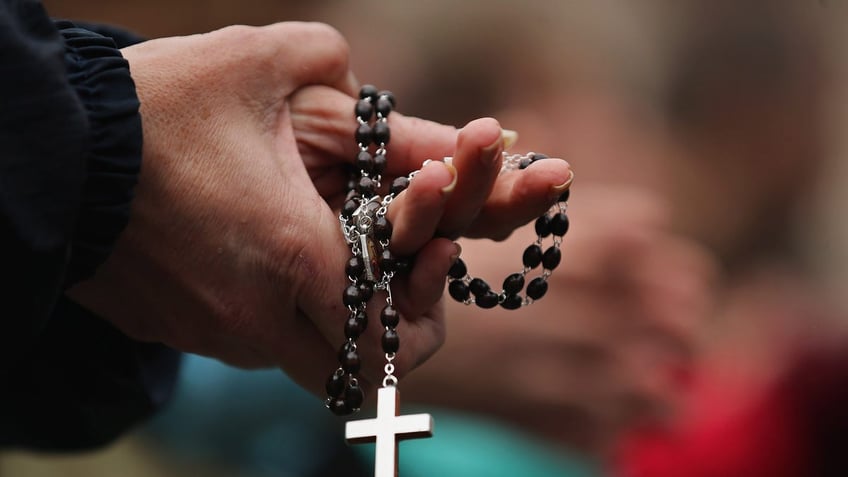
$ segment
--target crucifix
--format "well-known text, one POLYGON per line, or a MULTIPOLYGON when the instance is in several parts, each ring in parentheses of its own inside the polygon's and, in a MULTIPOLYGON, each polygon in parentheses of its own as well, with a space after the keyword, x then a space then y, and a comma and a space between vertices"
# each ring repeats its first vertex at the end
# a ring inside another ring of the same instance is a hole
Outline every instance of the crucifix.
POLYGON ((433 428, 433 419, 429 414, 399 415, 399 395, 396 387, 392 385, 381 387, 378 392, 377 418, 357 421, 351 421, 346 424, 346 440, 350 443, 376 442, 375 467, 375 477, 396 477, 398 473, 397 462, 398 440, 431 437, 433 428))

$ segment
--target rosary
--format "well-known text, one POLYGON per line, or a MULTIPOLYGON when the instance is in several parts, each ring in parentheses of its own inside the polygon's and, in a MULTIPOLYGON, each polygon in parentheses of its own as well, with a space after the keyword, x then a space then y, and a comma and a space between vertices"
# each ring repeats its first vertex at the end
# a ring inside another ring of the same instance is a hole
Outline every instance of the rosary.
MULTIPOLYGON (((429 414, 399 415, 399 397, 393 363, 401 343, 396 329, 401 315, 392 303, 391 280, 397 274, 408 273, 412 266, 409 260, 394 256, 389 248, 393 227, 386 216, 390 202, 413 181, 417 171, 397 178, 392 182, 386 195, 380 197, 381 177, 386 165, 386 147, 390 140, 388 117, 395 106, 395 99, 391 92, 378 90, 373 85, 362 86, 355 108, 357 125, 355 139, 360 149, 355 162, 357 168, 348 185, 348 193, 339 216, 341 230, 352 254, 344 269, 350 283, 344 291, 342 299, 350 313, 343 327, 346 339, 338 353, 340 366, 332 373, 326 384, 327 397, 326 406, 336 415, 348 415, 359 410, 365 397, 356 376, 361 367, 356 340, 367 328, 366 304, 378 290, 386 294, 385 303, 380 314, 380 322, 384 329, 381 342, 386 361, 382 385, 378 390, 377 418, 347 422, 345 435, 349 443, 376 442, 375 477, 393 477, 397 475, 397 444, 399 440, 432 436, 433 420, 429 414)), ((448 272, 448 292, 452 298, 467 305, 475 304, 484 309, 499 306, 513 311, 545 296, 548 288, 547 280, 561 261, 560 244, 570 225, 566 213, 569 190, 565 190, 552 208, 535 221, 536 241, 525 249, 523 256, 523 269, 506 277, 500 293, 494 291, 486 281, 469 276, 465 263, 459 257, 448 272), (543 271, 527 283, 525 297, 519 295, 525 287, 525 277, 541 265, 543 271), (551 235, 553 243, 543 251, 543 240, 551 235)), ((534 162, 548 157, 542 154, 510 155, 504 152, 501 172, 524 169, 534 162)))

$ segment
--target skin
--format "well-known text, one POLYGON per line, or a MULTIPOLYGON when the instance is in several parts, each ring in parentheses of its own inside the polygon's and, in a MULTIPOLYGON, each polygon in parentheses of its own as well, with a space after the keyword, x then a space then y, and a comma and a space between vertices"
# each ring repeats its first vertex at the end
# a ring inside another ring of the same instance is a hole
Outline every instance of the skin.
MULTIPOLYGON (((348 68, 348 46, 336 31, 321 24, 285 23, 258 28, 232 27, 207 34, 150 41, 124 50, 137 85, 145 133, 144 160, 130 222, 111 256, 92 279, 72 289, 72 296, 135 339, 163 342, 178 349, 208 355, 243 367, 278 366, 308 389, 319 393, 329 373, 338 366, 335 355, 342 342, 347 311, 340 301, 346 282, 343 271, 350 252, 340 234, 337 209, 345 192, 346 178, 343 166, 355 158, 353 106, 357 85, 348 68)), ((517 223, 531 221, 566 187, 572 175, 565 161, 543 161, 521 176, 497 177, 502 142, 499 124, 493 119, 476 120, 460 130, 393 113, 389 119, 393 137, 388 149, 389 167, 383 183, 418 168, 425 159, 453 155, 455 168, 438 161, 425 166, 409 188, 394 201, 387 214, 395 227, 391 249, 399 255, 416 255, 416 266, 409 276, 392 284, 395 302, 404 317, 398 329, 403 344, 395 364, 400 376, 427 359, 444 341, 443 277, 459 251, 451 239, 460 235, 506 238, 517 223)), ((382 364, 378 325, 359 339, 365 381, 378 381, 382 364)))

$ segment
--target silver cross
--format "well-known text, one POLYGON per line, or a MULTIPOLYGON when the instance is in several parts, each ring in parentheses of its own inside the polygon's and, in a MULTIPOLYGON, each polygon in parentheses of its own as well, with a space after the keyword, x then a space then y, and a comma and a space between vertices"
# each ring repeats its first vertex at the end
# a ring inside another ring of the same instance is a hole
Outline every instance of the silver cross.
POLYGON ((351 421, 346 424, 346 440, 350 443, 376 442, 375 467, 374 477, 394 477, 398 476, 397 455, 398 451, 397 446, 399 440, 417 438, 432 437, 433 419, 429 414, 420 414, 399 416, 399 396, 396 386, 384 386, 378 390, 378 398, 377 415, 375 419, 351 421))

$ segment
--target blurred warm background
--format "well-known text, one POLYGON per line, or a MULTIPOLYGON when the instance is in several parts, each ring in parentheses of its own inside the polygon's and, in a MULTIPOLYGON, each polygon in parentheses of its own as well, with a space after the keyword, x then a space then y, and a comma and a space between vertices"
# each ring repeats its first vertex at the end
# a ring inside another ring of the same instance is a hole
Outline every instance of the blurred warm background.
MULTIPOLYGON (((848 423, 842 404, 848 396, 848 160, 848 105, 847 6, 837 1, 651 1, 647 2, 522 0, 411 1, 159 0, 49 0, 46 8, 55 17, 115 24, 150 38, 200 33, 231 24, 261 24, 291 20, 323 21, 337 27, 350 42, 352 65, 360 80, 395 91, 401 112, 460 126, 475 117, 492 116, 520 134, 517 151, 538 150, 568 159, 578 175, 571 204, 574 235, 566 238, 559 288, 521 316, 485 316, 454 305, 445 349, 403 385, 424 409, 438 408, 436 439, 403 445, 402 476, 575 476, 711 476, 848 475, 844 454, 848 423)), ((84 455, 60 456, 12 452, 0 453, 0 476, 369 476, 369 448, 353 449, 341 444, 341 424, 324 411, 319 400, 296 389, 278 371, 244 372, 201 357, 186 357, 180 389, 171 406, 149 425, 106 449, 84 455)), ((469 243, 463 247, 472 267, 498 277, 506 272, 486 260, 492 243, 469 243)), ((517 233, 516 255, 533 236, 517 233)))

